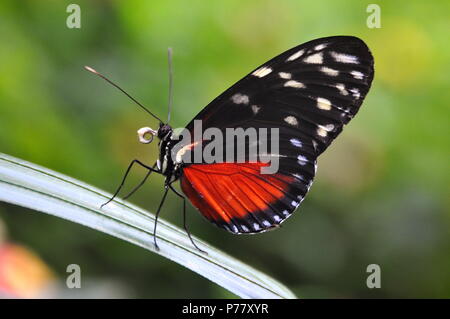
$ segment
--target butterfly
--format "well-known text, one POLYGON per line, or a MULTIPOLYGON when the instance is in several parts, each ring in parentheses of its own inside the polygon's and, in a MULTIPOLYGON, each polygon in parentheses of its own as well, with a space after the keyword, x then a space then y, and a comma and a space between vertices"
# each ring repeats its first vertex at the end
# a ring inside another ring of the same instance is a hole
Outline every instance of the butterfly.
MULTIPOLYGON (((186 224, 186 197, 207 220, 221 228, 234 234, 254 234, 277 228, 284 221, 299 207, 312 185, 317 168, 317 159, 340 133, 345 125, 355 116, 371 86, 374 74, 374 59, 368 47, 361 39, 351 36, 334 36, 312 40, 286 51, 255 69, 212 101, 186 126, 186 130, 194 135, 196 121, 201 124, 202 133, 211 128, 223 133, 230 128, 278 129, 278 149, 276 154, 269 152, 268 156, 278 160, 278 169, 275 173, 263 174, 261 168, 268 165, 258 160, 208 162, 203 160, 185 161, 198 148, 204 149, 208 143, 203 137, 185 144, 174 153, 175 146, 179 141, 172 127, 147 110, 145 110, 160 121, 158 129, 144 128, 137 132, 142 143, 149 143, 155 135, 159 140, 159 158, 152 167, 137 160, 133 161, 128 168, 121 184, 111 200, 118 194, 132 165, 136 163, 148 169, 147 175, 137 188, 141 186, 152 172, 165 175, 165 190, 156 214, 155 231, 158 217, 169 189, 184 200, 184 226, 194 246, 199 249, 191 237, 186 224), (173 187, 175 181, 180 181, 183 194, 173 187)), ((223 140, 223 150, 229 150, 229 141, 223 140)), ((117 86, 93 69, 87 68, 91 71, 117 86)), ((245 140, 243 146, 248 146, 249 141, 245 140)), ((237 150, 234 144, 231 150, 237 150)))

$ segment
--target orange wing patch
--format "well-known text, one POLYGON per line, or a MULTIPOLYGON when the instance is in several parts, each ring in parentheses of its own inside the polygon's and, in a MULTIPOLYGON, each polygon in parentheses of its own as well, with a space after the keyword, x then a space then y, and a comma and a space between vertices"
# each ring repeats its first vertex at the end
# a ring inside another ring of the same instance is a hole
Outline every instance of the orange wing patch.
POLYGON ((286 216, 278 215, 274 218, 270 216, 263 217, 263 214, 276 214, 277 210, 275 205, 285 198, 290 184, 295 178, 281 174, 261 174, 260 168, 269 164, 258 162, 253 163, 223 163, 190 165, 184 168, 181 180, 181 186, 183 191, 194 205, 207 219, 220 226, 235 233, 249 233, 261 231, 274 226, 286 216))

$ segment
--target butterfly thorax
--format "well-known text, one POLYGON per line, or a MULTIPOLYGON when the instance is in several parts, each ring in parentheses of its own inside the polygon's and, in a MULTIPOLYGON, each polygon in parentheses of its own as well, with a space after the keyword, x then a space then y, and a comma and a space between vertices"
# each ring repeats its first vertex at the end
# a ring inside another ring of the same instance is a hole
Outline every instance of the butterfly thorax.
POLYGON ((157 161, 157 166, 160 171, 162 175, 166 176, 166 183, 171 183, 179 178, 178 170, 179 171, 178 165, 172 160, 171 152, 173 147, 177 142, 176 140, 172 140, 173 130, 170 125, 164 123, 158 130, 157 135, 160 140, 158 146, 159 144, 159 157, 157 161))

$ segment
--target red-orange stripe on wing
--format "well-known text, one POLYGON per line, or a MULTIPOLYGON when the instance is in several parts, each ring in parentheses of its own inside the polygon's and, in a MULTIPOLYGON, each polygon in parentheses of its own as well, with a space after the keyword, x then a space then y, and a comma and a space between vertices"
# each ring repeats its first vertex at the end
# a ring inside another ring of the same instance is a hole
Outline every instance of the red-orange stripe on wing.
POLYGON ((255 163, 223 163, 190 165, 184 168, 181 180, 181 185, 183 190, 192 203, 207 219, 219 222, 231 223, 233 219, 246 218, 250 214, 270 209, 271 204, 276 202, 284 196, 294 178, 289 176, 278 174, 269 175, 260 173, 260 168, 269 164, 257 162, 255 163))

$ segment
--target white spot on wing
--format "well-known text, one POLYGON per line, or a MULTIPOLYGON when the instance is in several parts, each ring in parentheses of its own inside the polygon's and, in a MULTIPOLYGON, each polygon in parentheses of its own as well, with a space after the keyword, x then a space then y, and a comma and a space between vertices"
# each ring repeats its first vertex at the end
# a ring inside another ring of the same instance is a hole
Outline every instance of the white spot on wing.
POLYGON ((284 214, 282 215, 288 216, 289 215, 289 211, 288 210, 284 210, 282 213, 284 214))
POLYGON ((271 226, 271 223, 269 221, 265 220, 262 222, 264 226, 269 227, 271 226))
POLYGON ((299 125, 298 124, 298 121, 296 117, 292 116, 288 116, 284 118, 284 121, 289 124, 295 126, 299 125))
POLYGON ((335 126, 332 124, 329 124, 325 125, 319 125, 317 126, 327 131, 328 132, 330 132, 334 130, 335 126))
POLYGON ((277 215, 274 215, 273 217, 276 222, 280 222, 281 221, 281 217, 277 215))
POLYGON ((320 71, 330 76, 335 76, 339 75, 339 71, 331 68, 326 67, 322 67, 321 66, 320 71))
POLYGON ((278 73, 280 78, 285 79, 291 79, 292 76, 291 73, 284 72, 280 72, 278 73))
POLYGON ((352 92, 352 94, 354 98, 359 99, 360 97, 360 92, 357 88, 353 88, 348 91, 352 92))
POLYGON ((300 155, 296 158, 298 159, 298 163, 303 166, 304 165, 306 165, 308 161, 308 159, 304 156, 300 155))
POLYGON ((260 225, 258 223, 254 223, 253 226, 255 230, 259 230, 260 229, 260 225))
POLYGON ((307 57, 303 60, 303 62, 313 64, 322 64, 323 62, 323 56, 322 52, 321 52, 314 54, 307 57))
POLYGON ((346 89, 344 84, 340 83, 337 83, 335 87, 339 90, 340 94, 344 95, 348 95, 348 91, 346 89))
POLYGON ((328 100, 324 98, 318 97, 317 100, 317 106, 319 109, 326 110, 330 110, 331 108, 331 102, 328 100))
POLYGON ((291 138, 290 141, 293 146, 301 148, 302 146, 302 142, 299 140, 295 138, 291 138))
POLYGON ((350 74, 356 79, 363 79, 364 75, 362 72, 356 71, 351 71, 350 74))
POLYGON ((244 232, 248 232, 249 230, 245 225, 241 225, 241 227, 244 232))
POLYGON ((247 95, 239 93, 235 93, 231 98, 232 101, 236 104, 248 104, 249 102, 249 97, 247 95))
POLYGON ((328 133, 327 130, 326 131, 323 127, 319 126, 317 130, 317 134, 322 137, 326 137, 328 133))
POLYGON ((305 88, 305 85, 302 83, 294 80, 290 80, 284 83, 285 88, 286 87, 301 88, 305 88))
POLYGON ((355 64, 359 64, 358 58, 355 56, 342 53, 332 52, 330 52, 331 56, 333 57, 336 62, 345 63, 355 64))
POLYGON ((314 47, 314 50, 321 50, 325 48, 325 46, 326 48, 328 44, 327 44, 323 43, 325 44, 320 44, 314 47))
POLYGON ((260 107, 256 105, 252 105, 251 107, 254 114, 257 114, 261 108, 262 107, 260 107))
POLYGON ((294 201, 292 201, 291 204, 293 207, 296 207, 300 204, 298 202, 294 201))
POLYGON ((299 51, 290 56, 286 61, 292 61, 298 58, 302 55, 303 55, 304 51, 305 50, 299 50, 299 51))
POLYGON ((271 73, 272 71, 273 70, 269 67, 263 67, 265 66, 261 67, 252 73, 252 75, 256 76, 260 78, 261 78, 271 73))

